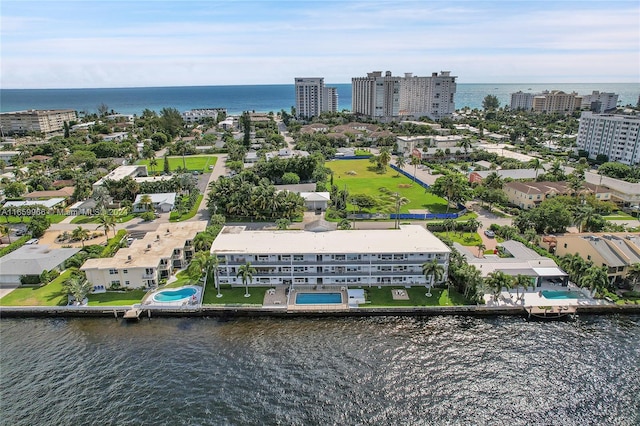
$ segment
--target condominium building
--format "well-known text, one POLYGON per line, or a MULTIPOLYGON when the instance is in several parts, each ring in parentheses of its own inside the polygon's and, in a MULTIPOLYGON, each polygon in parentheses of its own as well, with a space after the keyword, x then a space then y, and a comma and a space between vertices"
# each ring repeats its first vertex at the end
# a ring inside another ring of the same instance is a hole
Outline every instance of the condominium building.
POLYGON ((222 108, 208 108, 206 109, 194 109, 187 111, 185 111, 181 114, 184 121, 190 123, 198 122, 204 119, 211 119, 215 121, 217 120, 218 114, 222 113, 226 114, 226 109, 222 108))
POLYGON ((149 232, 141 240, 134 240, 128 248, 120 248, 113 257, 107 258, 88 259, 80 269, 86 273, 87 279, 94 287, 113 288, 123 287, 128 288, 150 288, 158 285, 159 280, 167 278, 172 275, 174 268, 186 268, 194 254, 193 240, 197 233, 205 230, 207 221, 192 222, 170 223, 161 225, 156 232, 149 232))
POLYGON ((582 95, 582 99, 581 106, 582 109, 588 109, 593 112, 598 113, 603 113, 614 109, 617 107, 618 99, 618 95, 614 93, 601 92, 597 91, 593 91, 591 95, 582 95))
POLYGON ((640 163, 640 116, 605 114, 597 114, 590 112, 582 112, 576 144, 578 148, 587 152, 590 158, 594 159, 599 155, 606 155, 609 161, 618 162, 629 165, 636 165, 640 163))
POLYGON ((552 91, 545 91, 534 96, 532 106, 532 111, 540 113, 555 113, 570 114, 581 106, 582 99, 576 92, 568 93, 562 91, 554 90, 552 91))
POLYGON ((64 129, 64 123, 76 120, 78 116, 74 110, 66 109, 68 110, 31 110, 12 112, 0 113, 0 127, 3 135, 12 134, 23 134, 29 132, 50 133, 64 129))
POLYGON ((301 117, 312 117, 320 115, 320 113, 326 111, 333 112, 337 111, 338 105, 338 99, 337 88, 333 87, 326 87, 324 84, 324 78, 318 77, 296 77, 295 82, 296 114, 301 117))
POLYGON ((242 285, 242 280, 238 277, 239 267, 249 262, 255 271, 251 285, 294 285, 336 286, 425 285, 432 282, 432 277, 426 278, 422 271, 422 265, 435 259, 445 269, 442 281, 446 280, 450 250, 446 245, 422 226, 408 225, 396 230, 341 230, 322 232, 296 231, 258 231, 248 230, 243 226, 225 227, 214 241, 210 251, 219 257, 219 278, 221 284, 242 285))
POLYGON ((451 116, 455 109, 454 97, 457 86, 455 80, 457 77, 451 76, 449 71, 441 71, 441 73, 434 72, 430 77, 425 77, 413 76, 412 73, 405 73, 405 77, 401 79, 400 98, 400 115, 406 116, 421 117, 426 116, 433 119, 438 119, 451 116))
MULTIPOLYGON (((512 181, 504 184, 503 189, 507 196, 509 203, 517 206, 523 209, 530 209, 535 207, 545 200, 560 195, 571 195, 573 191, 567 182, 524 182, 512 181)), ((598 200, 607 201, 611 199, 611 191, 606 187, 584 182, 581 191, 595 195, 598 200)))
POLYGON ((626 277, 631 266, 640 262, 640 237, 636 234, 623 234, 619 235, 607 234, 563 234, 565 235, 543 237, 539 245, 560 257, 570 254, 578 254, 586 261, 591 262, 598 267, 603 266, 607 267, 609 279, 618 281, 626 277))
POLYGON ((432 119, 439 119, 451 116, 455 109, 456 77, 450 75, 449 71, 434 72, 431 76, 415 76, 411 73, 405 73, 404 77, 394 77, 388 70, 383 77, 382 72, 377 72, 368 73, 366 77, 352 78, 352 109, 354 113, 383 121, 395 120, 401 116, 408 117, 421 117, 426 116, 432 119))
POLYGON ((520 91, 511 94, 510 110, 514 110, 531 111, 533 107, 533 99, 538 94, 532 93, 528 93, 520 91))
POLYGON ((358 77, 352 78, 352 113, 363 116, 382 121, 392 121, 399 118, 400 104, 400 86, 402 77, 393 77, 390 71, 386 71, 384 77, 380 71, 375 71, 367 74, 367 77, 358 77))

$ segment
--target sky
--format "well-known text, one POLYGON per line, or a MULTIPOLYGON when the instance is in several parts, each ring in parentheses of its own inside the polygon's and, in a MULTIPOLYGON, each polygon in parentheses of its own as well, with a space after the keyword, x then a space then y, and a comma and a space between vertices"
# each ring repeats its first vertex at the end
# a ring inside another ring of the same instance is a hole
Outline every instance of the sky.
POLYGON ((180 1, 158 0, 62 1, 0 0, 0 88, 58 88, 133 87, 257 84, 292 84, 295 77, 324 77, 327 84, 346 83, 371 71, 392 71, 394 76, 409 72, 422 76, 445 70, 458 77, 458 83, 557 83, 640 82, 640 1, 528 1, 510 0, 490 1, 351 1, 345 0, 299 1, 180 1))

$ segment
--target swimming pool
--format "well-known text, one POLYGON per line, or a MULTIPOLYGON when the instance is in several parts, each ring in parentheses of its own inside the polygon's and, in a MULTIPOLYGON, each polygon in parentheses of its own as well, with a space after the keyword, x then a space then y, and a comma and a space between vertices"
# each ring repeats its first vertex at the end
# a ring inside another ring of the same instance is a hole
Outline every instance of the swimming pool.
POLYGON ((583 298, 584 296, 582 293, 574 291, 564 291, 546 290, 542 290, 542 296, 548 299, 574 299, 583 298))
POLYGON ((153 297, 153 301, 158 302, 174 302, 183 300, 188 299, 195 295, 197 292, 196 288, 190 287, 184 287, 179 289, 173 290, 162 290, 157 292, 153 297))
POLYGON ((296 295, 295 304, 338 304, 342 303, 342 297, 341 293, 298 293, 296 295))

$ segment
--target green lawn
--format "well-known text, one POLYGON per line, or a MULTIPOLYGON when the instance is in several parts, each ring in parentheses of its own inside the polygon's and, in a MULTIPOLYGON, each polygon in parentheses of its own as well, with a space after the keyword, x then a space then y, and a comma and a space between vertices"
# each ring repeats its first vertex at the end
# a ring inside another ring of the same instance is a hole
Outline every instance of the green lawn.
MULTIPOLYGON (((209 166, 215 165, 217 160, 217 156, 207 155, 199 155, 195 156, 185 156, 184 158, 187 170, 205 173, 210 173, 209 166)), ((172 172, 177 169, 183 167, 183 160, 182 156, 168 156, 169 163, 169 167, 172 172)), ((157 164, 153 169, 157 172, 162 172, 164 163, 164 158, 156 158, 157 164)), ((139 160, 135 164, 146 165, 150 172, 149 160, 139 160)))
POLYGON ((625 213, 621 211, 617 211, 610 215, 604 216, 603 215, 603 219, 608 220, 636 220, 637 218, 625 213))
MULTIPOLYGON (((0 223, 4 223, 17 224, 22 223, 26 224, 30 222, 30 216, 5 216, 3 215, 1 220, 0 218, 0 223)), ((52 224, 59 223, 68 216, 65 215, 47 215, 47 216, 52 224)))
POLYGON ((478 233, 464 232, 461 237, 459 233, 451 231, 453 232, 437 232, 433 233, 440 238, 447 238, 464 246, 476 246, 481 243, 482 243, 482 239, 478 233))
POLYGON ((124 291, 120 292, 108 291, 104 293, 94 294, 90 294, 88 297, 89 302, 88 303, 89 306, 126 306, 140 303, 146 292, 145 290, 131 290, 129 291, 124 291))
POLYGON ((229 305, 248 304, 261 305, 263 304, 265 292, 271 287, 249 287, 249 293, 251 296, 247 298, 244 297, 245 291, 245 287, 231 287, 227 285, 223 285, 220 292, 224 296, 217 299, 217 291, 212 281, 210 281, 206 287, 203 300, 203 304, 229 305))
POLYGON ((57 278, 45 286, 37 287, 21 287, 14 290, 10 293, 0 299, 0 306, 65 306, 67 303, 67 295, 63 288, 62 284, 68 279, 71 274, 71 270, 66 270, 57 278))
MULTIPOLYGON (((383 187, 392 192, 396 192, 411 201, 400 209, 400 213, 409 213, 409 209, 427 209, 432 213, 445 213, 447 209, 446 200, 424 191, 425 189, 408 178, 387 167, 386 173, 380 174, 374 170, 374 165, 367 160, 341 160, 325 163, 334 173, 334 184, 340 189, 347 188, 350 194, 366 194, 378 198, 385 195, 379 189, 383 187)), ((353 212, 353 206, 349 206, 349 211, 353 212)), ((449 212, 457 212, 454 208, 449 212)), ((386 211, 391 214, 394 211, 386 211)))
MULTIPOLYGON (((170 222, 180 222, 185 221, 195 216, 198 211, 200 205, 204 196, 202 195, 203 194, 199 195, 196 201, 190 210, 185 214, 177 218, 170 218, 170 222)), ((178 212, 172 212, 171 215, 173 215, 178 212)))
POLYGON ((359 306, 367 308, 368 307, 410 306, 453 306, 471 304, 466 299, 453 288, 451 290, 451 300, 447 289, 433 288, 431 290, 432 297, 426 297, 426 287, 422 286, 417 286, 406 289, 403 287, 383 287, 380 289, 376 287, 366 288, 365 289, 367 304, 359 306), (396 288, 406 290, 409 296, 409 300, 393 300, 392 290, 396 288))

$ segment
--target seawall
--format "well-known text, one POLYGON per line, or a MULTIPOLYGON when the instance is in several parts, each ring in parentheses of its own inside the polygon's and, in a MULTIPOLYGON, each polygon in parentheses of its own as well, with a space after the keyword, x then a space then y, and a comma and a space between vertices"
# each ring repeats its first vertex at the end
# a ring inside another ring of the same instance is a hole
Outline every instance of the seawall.
MULTIPOLYGON (((523 307, 456 306, 450 307, 407 307, 353 308, 346 310, 287 311, 281 308, 266 308, 251 306, 219 306, 205 305, 201 307, 177 308, 163 308, 145 307, 141 308, 140 318, 169 317, 219 317, 223 318, 246 317, 265 317, 288 318, 313 317, 361 317, 384 316, 447 316, 451 315, 485 317, 510 315, 511 316, 528 316, 523 307)), ((0 318, 20 318, 85 317, 120 318, 132 307, 75 307, 71 306, 57 307, 32 307, 0 307, 0 318)), ((598 314, 602 315, 623 314, 640 314, 640 305, 613 305, 581 306, 577 307, 576 314, 598 314)))

